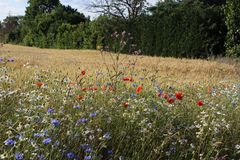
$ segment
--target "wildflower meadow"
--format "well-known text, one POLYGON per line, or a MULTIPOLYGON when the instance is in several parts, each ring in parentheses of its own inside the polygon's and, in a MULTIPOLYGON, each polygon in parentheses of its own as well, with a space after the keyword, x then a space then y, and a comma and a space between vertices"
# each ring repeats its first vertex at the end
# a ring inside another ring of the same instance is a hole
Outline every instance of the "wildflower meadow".
POLYGON ((84 57, 84 53, 77 54, 69 53, 63 55, 57 54, 58 50, 50 50, 55 55, 52 59, 48 50, 29 48, 24 48, 8 45, 7 51, 2 48, 0 55, 0 153, 0 159, 33 160, 58 160, 65 159, 88 160, 122 160, 193 159, 207 160, 212 159, 240 159, 240 85, 237 73, 224 78, 231 70, 227 71, 228 65, 223 63, 213 72, 204 69, 205 73, 201 71, 203 62, 213 67, 215 61, 184 61, 183 65, 191 64, 192 70, 199 64, 199 68, 190 76, 188 71, 180 73, 173 70, 181 69, 179 60, 176 67, 170 63, 165 65, 170 68, 160 71, 150 65, 155 61, 148 61, 145 68, 141 60, 148 58, 137 54, 129 56, 107 52, 98 52, 98 60, 92 61, 84 57), (38 60, 31 57, 30 52, 44 52, 38 60), (224 74, 226 68, 226 74, 219 75, 217 70, 224 74), (55 64, 47 64, 51 61, 55 61, 55 64), (74 63, 78 56, 79 62, 74 63))

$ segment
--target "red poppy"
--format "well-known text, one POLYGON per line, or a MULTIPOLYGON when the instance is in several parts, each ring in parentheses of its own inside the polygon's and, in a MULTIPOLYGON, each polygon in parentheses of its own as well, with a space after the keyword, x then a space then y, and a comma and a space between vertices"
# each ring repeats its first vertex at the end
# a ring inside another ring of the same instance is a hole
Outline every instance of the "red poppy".
POLYGON ((84 76, 86 73, 85 69, 82 69, 81 74, 84 76))
POLYGON ((158 97, 160 97, 162 95, 159 91, 156 95, 158 97))
POLYGON ((128 102, 124 102, 123 105, 125 108, 129 106, 129 103, 128 102))
POLYGON ((114 87, 113 86, 109 86, 109 91, 114 91, 114 87))
POLYGON ((39 87, 43 86, 45 84, 42 82, 36 82, 36 85, 39 87))
POLYGON ((169 97, 169 95, 165 93, 162 95, 164 99, 168 99, 169 97))
POLYGON ((183 93, 181 92, 176 92, 175 95, 176 99, 181 100, 182 100, 183 96, 183 93))
POLYGON ((107 86, 103 85, 105 86, 102 86, 102 90, 105 91, 107 90, 107 86))
POLYGON ((136 93, 140 93, 142 89, 142 87, 143 86, 139 85, 136 90, 136 93))
POLYGON ((198 106, 203 106, 203 104, 204 104, 202 100, 199 100, 197 103, 198 106))
POLYGON ((129 77, 125 77, 124 76, 123 81, 128 81, 133 82, 133 78, 129 77))
POLYGON ((82 95, 78 95, 77 94, 76 99, 80 101, 81 100, 85 97, 82 95))
POLYGON ((87 91, 89 89, 85 88, 80 89, 83 91, 87 91))
POLYGON ((89 89, 89 90, 94 91, 98 90, 98 88, 96 87, 92 87, 90 88, 89 89))
POLYGON ((175 99, 173 98, 168 98, 167 102, 168 100, 168 104, 169 102, 171 104, 175 102, 175 99))

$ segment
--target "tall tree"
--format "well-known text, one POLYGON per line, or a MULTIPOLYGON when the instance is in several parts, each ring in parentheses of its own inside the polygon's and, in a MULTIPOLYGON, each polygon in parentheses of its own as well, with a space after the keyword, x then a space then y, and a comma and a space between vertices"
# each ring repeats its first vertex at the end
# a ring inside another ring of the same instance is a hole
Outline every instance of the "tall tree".
POLYGON ((95 11, 95 12, 102 13, 106 15, 108 15, 112 17, 122 18, 126 20, 130 20, 134 19, 141 14, 146 6, 147 2, 146 0, 95 0, 91 3, 90 7, 96 10, 95 11))
POLYGON ((227 4, 225 8, 226 19, 226 23, 228 30, 226 44, 225 44, 227 48, 227 54, 231 56, 240 56, 240 0, 227 0, 227 4))

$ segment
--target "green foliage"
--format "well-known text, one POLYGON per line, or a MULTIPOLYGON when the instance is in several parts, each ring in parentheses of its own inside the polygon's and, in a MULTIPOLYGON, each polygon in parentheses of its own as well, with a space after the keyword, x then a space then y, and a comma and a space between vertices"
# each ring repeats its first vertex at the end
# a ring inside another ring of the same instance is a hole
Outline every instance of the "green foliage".
MULTIPOLYGON (((2 22, 0 32, 1 39, 14 43, 21 43, 25 45, 46 48, 62 48, 66 49, 79 48, 99 49, 108 46, 110 50, 114 51, 114 41, 111 36, 115 32, 121 33, 122 32, 131 33, 134 39, 132 43, 136 44, 138 48, 142 50, 144 54, 155 56, 190 57, 199 57, 203 58, 211 56, 225 56, 225 47, 227 50, 227 55, 234 56, 238 56, 238 46, 240 43, 240 5, 239 0, 222 0, 218 1, 200 0, 193 1, 185 0, 181 1, 169 0, 163 2, 159 2, 156 6, 149 8, 149 13, 138 14, 135 18, 120 18, 108 14, 100 16, 91 22, 85 16, 69 6, 64 6, 57 0, 28 0, 29 5, 26 9, 26 13, 22 21, 14 21, 18 23, 13 27, 6 27, 10 28, 7 33, 3 30, 4 26, 10 23, 2 22), (223 12, 223 5, 225 5, 225 15, 223 12)), ((125 47, 122 52, 128 53, 130 50, 125 47)))
POLYGON ((226 19, 226 23, 228 30, 226 44, 225 44, 227 48, 227 55, 232 56, 240 56, 239 48, 240 42, 240 1, 238 0, 227 0, 227 4, 225 8, 226 19))
POLYGON ((152 10, 152 15, 148 16, 142 16, 135 26, 138 28, 136 34, 138 40, 137 43, 143 50, 144 53, 148 53, 151 55, 172 56, 175 57, 204 57, 212 55, 223 54, 224 52, 224 48, 223 46, 225 37, 226 29, 224 23, 224 17, 221 13, 221 7, 217 6, 214 7, 206 5, 198 1, 196 1, 189 3, 188 1, 178 2, 167 1, 165 2, 159 3, 157 7, 152 10))

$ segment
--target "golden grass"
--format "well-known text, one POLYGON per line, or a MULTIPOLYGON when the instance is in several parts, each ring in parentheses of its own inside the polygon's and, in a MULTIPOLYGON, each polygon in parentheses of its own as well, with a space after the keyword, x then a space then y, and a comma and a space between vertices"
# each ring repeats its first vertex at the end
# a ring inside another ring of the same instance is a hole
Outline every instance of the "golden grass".
MULTIPOLYGON (((168 58, 156 57, 139 56, 136 66, 138 72, 144 72, 147 74, 152 74, 164 80, 165 79, 170 80, 170 79, 179 83, 186 82, 193 82, 193 83, 201 81, 211 83, 216 83, 220 81, 235 81, 240 79, 239 71, 240 65, 239 60, 235 59, 200 60, 168 58)), ((93 50, 70 50, 48 49, 42 49, 31 47, 27 47, 7 44, 0 48, 0 57, 12 57, 16 59, 16 63, 12 64, 15 69, 17 70, 16 74, 19 78, 23 80, 27 78, 26 72, 30 72, 30 70, 24 71, 20 69, 28 63, 28 65, 43 69, 48 69, 61 72, 69 75, 76 76, 79 68, 86 68, 90 72, 96 71, 103 67, 104 62, 101 55, 99 51, 93 50)), ((133 56, 128 56, 123 62, 123 66, 128 64, 130 59, 131 61, 137 57, 133 56)), ((106 55, 106 61, 109 65, 112 62, 110 56, 106 55)), ((125 57, 127 55, 121 55, 120 59, 125 57)))

